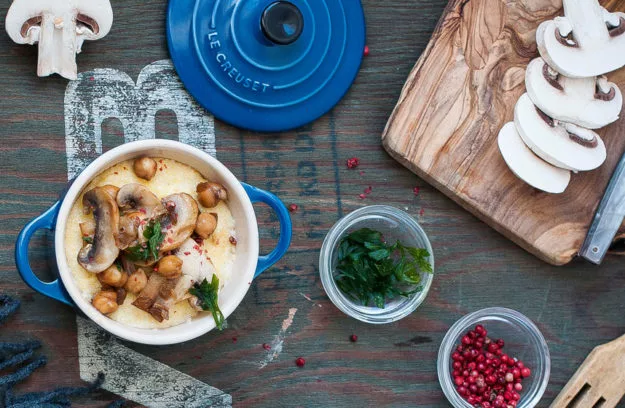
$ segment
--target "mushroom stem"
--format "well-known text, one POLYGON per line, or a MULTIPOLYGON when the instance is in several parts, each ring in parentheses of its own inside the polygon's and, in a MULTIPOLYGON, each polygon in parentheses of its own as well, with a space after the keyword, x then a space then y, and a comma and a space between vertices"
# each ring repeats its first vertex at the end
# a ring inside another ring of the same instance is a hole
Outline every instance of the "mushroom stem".
POLYGON ((76 49, 76 23, 75 18, 71 13, 66 13, 61 16, 55 16, 51 13, 45 11, 42 16, 40 36, 39 37, 38 68, 37 72, 38 76, 47 76, 57 72, 62 76, 73 80, 77 78, 76 49))
POLYGON ((608 41, 609 35, 605 20, 604 10, 597 0, 563 0, 564 13, 566 17, 571 23, 575 40, 581 48, 591 47, 596 44, 600 44, 608 41))

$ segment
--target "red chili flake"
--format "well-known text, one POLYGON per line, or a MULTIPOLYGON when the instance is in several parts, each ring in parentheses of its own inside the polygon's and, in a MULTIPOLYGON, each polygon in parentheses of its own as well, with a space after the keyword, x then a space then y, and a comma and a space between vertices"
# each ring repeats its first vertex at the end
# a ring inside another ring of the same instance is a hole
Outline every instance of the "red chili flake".
POLYGON ((268 351, 271 350, 271 346, 269 344, 265 343, 263 343, 262 347, 266 350, 268 351))
POLYGON ((420 188, 418 187, 414 187, 413 190, 414 195, 417 196, 418 196, 419 192, 420 192, 420 188))
POLYGON ((168 238, 167 239, 168 244, 169 243, 173 243, 173 239, 170 237, 168 238))
POLYGON ((194 250, 199 251, 200 249, 200 247, 198 245, 194 245, 193 248, 194 250))
POLYGON ((420 216, 423 216, 425 212, 424 208, 421 208, 420 212, 419 213, 420 216))
POLYGON ((163 161, 162 158, 161 160, 160 158, 159 163, 161 163, 162 165, 163 161))
POLYGON ((153 269, 154 272, 158 272, 159 268, 156 266, 154 266, 153 269))
POLYGON ((120 174, 116 171, 113 173, 116 175, 120 174))
POLYGON ((359 161, 358 157, 348 158, 346 164, 348 169, 353 169, 359 166, 360 161, 359 161))
POLYGON ((160 166, 159 171, 163 171, 163 167, 161 167, 160 166))
POLYGON ((292 212, 292 213, 297 211, 298 209, 298 205, 296 204, 290 204, 289 207, 289 211, 292 212))
POLYGON ((237 245, 237 241, 236 238, 235 238, 231 236, 229 239, 229 241, 232 245, 236 246, 237 245))
POLYGON ((359 174, 360 176, 364 176, 365 172, 364 171, 360 171, 359 174))
POLYGON ((143 213, 141 214, 145 214, 147 213, 145 208, 139 208, 139 212, 143 213))
POLYGON ((233 344, 234 343, 238 342, 237 341, 237 337, 232 337, 233 344))
POLYGON ((125 170, 128 170, 126 166, 123 166, 124 171, 125 170))
POLYGON ((306 362, 304 358, 300 357, 296 359, 295 362, 298 367, 304 367, 304 366, 306 362))
POLYGON ((95 79, 92 75, 90 78, 90 81, 94 81, 95 79))
POLYGON ((194 240, 197 244, 202 245, 203 243, 203 239, 201 237, 197 236, 196 236, 192 238, 194 239, 194 240))
POLYGON ((350 337, 350 341, 353 342, 357 342, 358 338, 357 335, 353 334, 350 337))
POLYGON ((365 199, 366 197, 366 195, 364 194, 359 194, 359 198, 361 199, 365 199))
POLYGON ((189 251, 185 251, 184 254, 184 255, 189 256, 191 253, 189 251))
POLYGON ((366 58, 369 54, 370 52, 369 46, 367 45, 365 45, 363 53, 363 54, 366 58))
POLYGON ((166 163, 164 165, 165 170, 166 169, 168 168, 168 167, 166 163))
POLYGON ((364 193, 366 194, 370 194, 372 191, 372 187, 370 186, 366 188, 365 187, 364 193))

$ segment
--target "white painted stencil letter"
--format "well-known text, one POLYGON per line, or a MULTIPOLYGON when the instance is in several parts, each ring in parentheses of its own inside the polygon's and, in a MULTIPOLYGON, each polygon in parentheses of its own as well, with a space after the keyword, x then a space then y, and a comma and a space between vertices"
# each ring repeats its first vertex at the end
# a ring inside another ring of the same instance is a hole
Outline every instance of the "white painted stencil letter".
POLYGON ((146 66, 139 75, 136 84, 128 74, 114 69, 97 69, 91 72, 81 73, 76 81, 70 81, 65 94, 65 122, 68 175, 69 179, 76 177, 88 164, 102 153, 101 125, 103 121, 109 118, 116 118, 120 120, 124 129, 125 142, 155 138, 155 115, 162 110, 172 110, 177 116, 179 141, 194 146, 215 156, 215 138, 213 117, 197 104, 184 88, 178 77, 170 60, 161 60, 146 66))

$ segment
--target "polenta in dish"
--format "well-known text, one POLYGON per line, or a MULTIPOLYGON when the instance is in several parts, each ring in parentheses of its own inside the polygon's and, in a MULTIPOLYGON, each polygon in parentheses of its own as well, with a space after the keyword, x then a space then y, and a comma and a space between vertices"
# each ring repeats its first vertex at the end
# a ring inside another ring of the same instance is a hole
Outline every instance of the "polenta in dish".
POLYGON ((65 233, 65 254, 74 280, 83 297, 102 313, 114 320, 128 326, 147 329, 171 327, 188 321, 197 314, 204 311, 211 312, 218 327, 222 328, 223 318, 218 305, 218 293, 230 276, 236 250, 236 235, 235 222, 228 206, 228 193, 222 185, 206 179, 193 168, 171 159, 142 157, 135 160, 124 161, 100 173, 84 190, 71 209, 65 233))

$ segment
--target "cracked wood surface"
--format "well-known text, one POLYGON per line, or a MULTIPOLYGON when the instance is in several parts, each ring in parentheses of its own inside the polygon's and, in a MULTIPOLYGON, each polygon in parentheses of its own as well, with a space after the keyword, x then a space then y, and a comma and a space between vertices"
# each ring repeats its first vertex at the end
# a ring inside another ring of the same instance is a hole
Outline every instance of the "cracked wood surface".
MULTIPOLYGON (((537 323, 547 340, 552 354, 552 379, 540 407, 547 407, 593 347, 625 333, 625 267, 621 259, 610 255, 600 268, 576 261, 559 268, 545 264, 501 236, 389 157, 381 147, 379 138, 413 64, 425 48, 446 4, 445 0, 365 0, 364 5, 368 26, 368 44, 371 50, 351 91, 329 115, 295 131, 274 135, 244 132, 216 121, 216 154, 240 179, 276 193, 286 204, 297 203, 300 209, 292 215, 295 239, 285 259, 259 277, 229 321, 229 328, 222 333, 213 332, 183 345, 160 347, 125 345, 140 353, 194 377, 231 395, 235 407, 337 407, 392 406, 449 407, 438 385, 435 363, 439 344, 450 325, 466 313, 489 306, 505 306, 521 311, 537 323), (415 313, 399 322, 383 326, 365 325, 343 315, 325 296, 318 274, 318 252, 326 232, 342 215, 367 204, 392 204, 416 216, 433 242, 437 272, 428 299, 415 313), (277 339, 283 350, 274 359, 262 345, 277 339), (347 170, 344 161, 353 155, 362 159, 359 170, 347 170), (289 327, 281 331, 292 308, 297 310, 289 327), (363 201, 357 196, 370 185, 373 192, 363 201), (294 360, 301 356, 307 360, 305 368, 296 368, 294 360), (352 333, 359 335, 357 344, 348 340, 352 333)), ((36 47, 15 45, 0 32, 1 65, 5 84, 0 102, 0 220, 0 290, 22 300, 21 310, 0 329, 3 339, 41 339, 50 362, 19 387, 21 391, 80 385, 76 311, 35 293, 22 282, 14 267, 13 246, 20 228, 54 203, 66 183, 67 174, 63 99, 67 82, 59 78, 36 78, 36 47)), ((152 62, 168 58, 165 41, 165 1, 112 0, 116 19, 111 33, 103 40, 86 44, 78 60, 80 72, 110 67, 129 74, 135 82, 140 71, 152 62)), ((40 276, 51 276, 55 266, 51 234, 39 234, 31 246, 31 262, 40 276)), ((278 231, 274 217, 262 207, 258 207, 262 246, 266 252, 275 243, 278 231)), ((124 140, 118 120, 107 120, 102 127, 105 151, 124 140)), ((167 111, 157 113, 157 137, 177 137, 176 119, 167 111)), ((76 406, 100 407, 116 398, 106 391, 78 400, 76 406)), ((514 71, 505 78, 511 88, 519 79, 514 71)), ((0 6, 0 22, 4 19, 9 1, 0 6)), ((472 44, 479 51, 488 44, 472 44)))
MULTIPOLYGON (((383 135, 383 145, 393 157, 498 231, 538 257, 555 265, 567 264, 578 252, 611 175, 625 149, 625 117, 598 132, 605 142, 608 154, 606 162, 596 171, 573 174, 570 185, 562 195, 542 193, 516 178, 506 165, 497 147, 497 135, 504 123, 512 120, 514 105, 525 90, 524 71, 528 62, 538 56, 534 33, 540 23, 562 13, 560 0, 486 0, 478 1, 452 0, 447 7, 427 48, 411 72, 383 135)), ((622 90, 625 86, 625 68, 608 75, 622 90)), ((612 10, 625 10, 625 0, 602 1, 604 6, 612 10)), ((616 238, 622 240, 625 233, 625 223, 616 238)))

